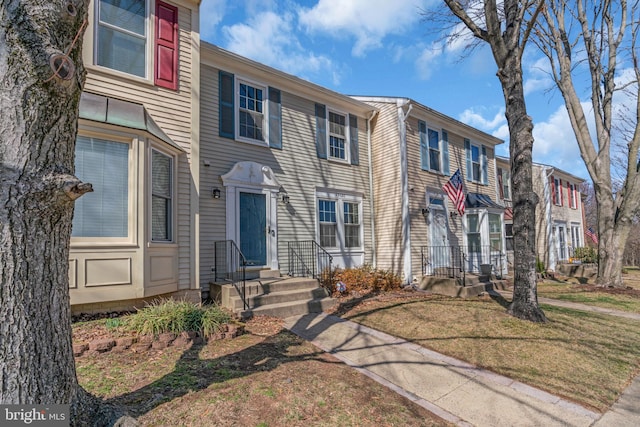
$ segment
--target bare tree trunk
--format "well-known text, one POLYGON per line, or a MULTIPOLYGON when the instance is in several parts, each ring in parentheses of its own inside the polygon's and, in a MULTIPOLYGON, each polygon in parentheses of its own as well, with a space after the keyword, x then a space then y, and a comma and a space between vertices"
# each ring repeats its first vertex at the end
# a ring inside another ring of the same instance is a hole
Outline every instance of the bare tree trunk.
POLYGON ((514 243, 514 292, 512 302, 507 311, 516 317, 536 322, 545 322, 546 318, 537 301, 535 214, 539 199, 533 188, 532 163, 533 133, 533 125, 531 117, 527 114, 524 96, 522 71, 516 55, 507 55, 498 72, 503 89, 506 109, 506 115, 510 132, 510 151, 513 192, 513 223, 514 243))
POLYGON ((527 113, 523 88, 522 55, 531 30, 543 5, 541 0, 522 2, 515 0, 504 0, 501 4, 502 10, 498 10, 499 6, 495 0, 484 0, 482 12, 477 6, 457 0, 444 0, 452 13, 461 20, 474 36, 486 42, 491 48, 498 70, 497 74, 502 86, 510 135, 510 147, 511 173, 513 186, 514 236, 514 293, 512 302, 508 309, 509 313, 516 317, 536 322, 545 322, 546 318, 539 306, 537 298, 536 269, 535 212, 538 197, 533 190, 532 168, 533 126, 532 120, 527 113), (527 24, 525 18, 529 13, 530 18, 527 24), (486 24, 486 28, 479 25, 486 24))
POLYGON ((640 147, 640 75, 638 51, 638 38, 640 27, 637 3, 620 0, 601 2, 593 0, 570 1, 564 0, 547 0, 547 6, 542 13, 544 17, 536 31, 538 37, 536 43, 549 60, 551 76, 562 94, 577 142, 586 167, 593 182, 597 205, 598 259, 597 283, 602 286, 623 287, 622 272, 623 255, 634 217, 640 209, 640 169, 637 164, 640 147), (588 67, 591 88, 590 108, 593 113, 594 136, 588 125, 588 115, 583 107, 573 81, 574 71, 582 80, 588 67), (620 150, 624 148, 625 176, 621 182, 615 182, 611 175, 612 161, 611 151, 617 146, 620 150), (614 93, 623 91, 635 97, 635 113, 630 105, 626 117, 614 109, 614 93), (635 76, 628 81, 616 82, 617 75, 626 65, 618 67, 619 57, 628 60, 635 76), (577 45, 584 55, 573 55, 572 51, 577 45))
MULTIPOLYGON (((0 109, 2 116, 0 128, 0 265, 2 269, 0 295, 0 402, 7 404, 71 404, 74 409, 82 408, 85 421, 98 410, 97 401, 78 386, 72 349, 68 281, 68 258, 74 200, 91 189, 91 185, 81 183, 74 175, 74 155, 79 101, 85 73, 81 58, 81 46, 89 1, 0 0, 0 109)), ((72 411, 72 423, 79 425, 74 421, 80 416, 72 411)))

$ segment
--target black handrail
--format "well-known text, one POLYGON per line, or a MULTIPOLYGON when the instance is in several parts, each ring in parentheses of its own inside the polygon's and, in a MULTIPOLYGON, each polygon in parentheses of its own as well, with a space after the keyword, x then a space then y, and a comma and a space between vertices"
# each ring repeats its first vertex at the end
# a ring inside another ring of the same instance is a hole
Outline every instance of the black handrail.
POLYGON ((332 263, 333 257, 321 246, 316 242, 311 240, 309 241, 300 241, 288 242, 288 260, 289 268, 288 275, 294 277, 312 277, 320 282, 327 289, 331 290, 333 279, 333 274, 332 263))
POLYGON ((476 245, 472 246, 421 246, 422 274, 428 276, 432 276, 456 278, 461 277, 464 285, 466 277, 466 272, 481 273, 485 266, 491 266, 491 272, 500 277, 503 273, 504 261, 505 255, 503 251, 493 249, 490 245, 485 245, 481 246, 476 245))
POLYGON ((246 296, 246 259, 234 241, 229 240, 219 241, 214 242, 214 282, 224 282, 231 283, 238 293, 242 300, 244 310, 249 310, 249 305, 246 296))

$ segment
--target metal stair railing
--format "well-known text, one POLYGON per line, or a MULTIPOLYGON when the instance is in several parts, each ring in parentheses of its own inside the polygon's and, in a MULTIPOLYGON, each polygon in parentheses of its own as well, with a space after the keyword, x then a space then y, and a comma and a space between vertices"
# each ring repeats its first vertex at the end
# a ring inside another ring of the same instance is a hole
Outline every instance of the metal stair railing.
POLYGON ((288 258, 289 268, 288 275, 294 277, 312 277, 320 282, 323 287, 331 290, 333 279, 333 274, 332 263, 333 257, 321 246, 316 242, 311 240, 309 241, 300 241, 288 242, 288 258))
POLYGON ((214 275, 214 282, 223 282, 232 284, 241 298, 243 303, 243 309, 248 311, 249 305, 246 296, 246 259, 236 244, 233 240, 214 241, 214 265, 213 269, 214 275))

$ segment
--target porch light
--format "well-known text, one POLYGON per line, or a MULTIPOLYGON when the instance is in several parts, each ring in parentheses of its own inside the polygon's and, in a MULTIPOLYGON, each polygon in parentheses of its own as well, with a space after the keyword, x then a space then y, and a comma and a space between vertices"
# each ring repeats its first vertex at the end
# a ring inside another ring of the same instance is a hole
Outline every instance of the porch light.
POLYGON ((282 202, 285 204, 289 204, 290 202, 290 198, 287 194, 283 194, 282 197, 282 202))
POLYGON ((281 199, 284 204, 289 204, 290 202, 290 198, 287 193, 287 191, 281 185, 278 191, 278 196, 281 196, 281 199))
POLYGON ((457 216, 457 213, 454 211, 450 211, 449 213, 450 219, 454 220, 453 219, 457 216))
POLYGON ((425 218, 429 213, 430 212, 429 208, 422 208, 422 214, 425 218))
POLYGON ((212 197, 215 199, 219 199, 221 196, 221 192, 219 188, 216 187, 212 189, 212 197))

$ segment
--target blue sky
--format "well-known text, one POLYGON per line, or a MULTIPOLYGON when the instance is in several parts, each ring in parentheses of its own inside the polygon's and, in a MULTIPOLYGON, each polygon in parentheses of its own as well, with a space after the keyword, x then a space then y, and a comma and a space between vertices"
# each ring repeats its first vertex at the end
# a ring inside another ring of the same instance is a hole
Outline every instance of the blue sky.
MULTIPOLYGON (((421 13, 438 0, 303 0, 295 1, 255 0, 203 0, 201 7, 201 38, 218 46, 344 94, 353 95, 409 97, 425 105, 504 140, 508 141, 508 131, 504 111, 504 102, 492 54, 486 46, 464 55, 464 41, 443 48, 438 37, 421 13)), ((544 70, 549 66, 532 44, 524 59, 525 87, 528 111, 534 121, 534 161, 555 166, 580 177, 588 178, 562 99, 558 92, 547 90, 554 86, 544 70)), ((496 150, 498 155, 508 156, 508 146, 506 142, 496 150)))

